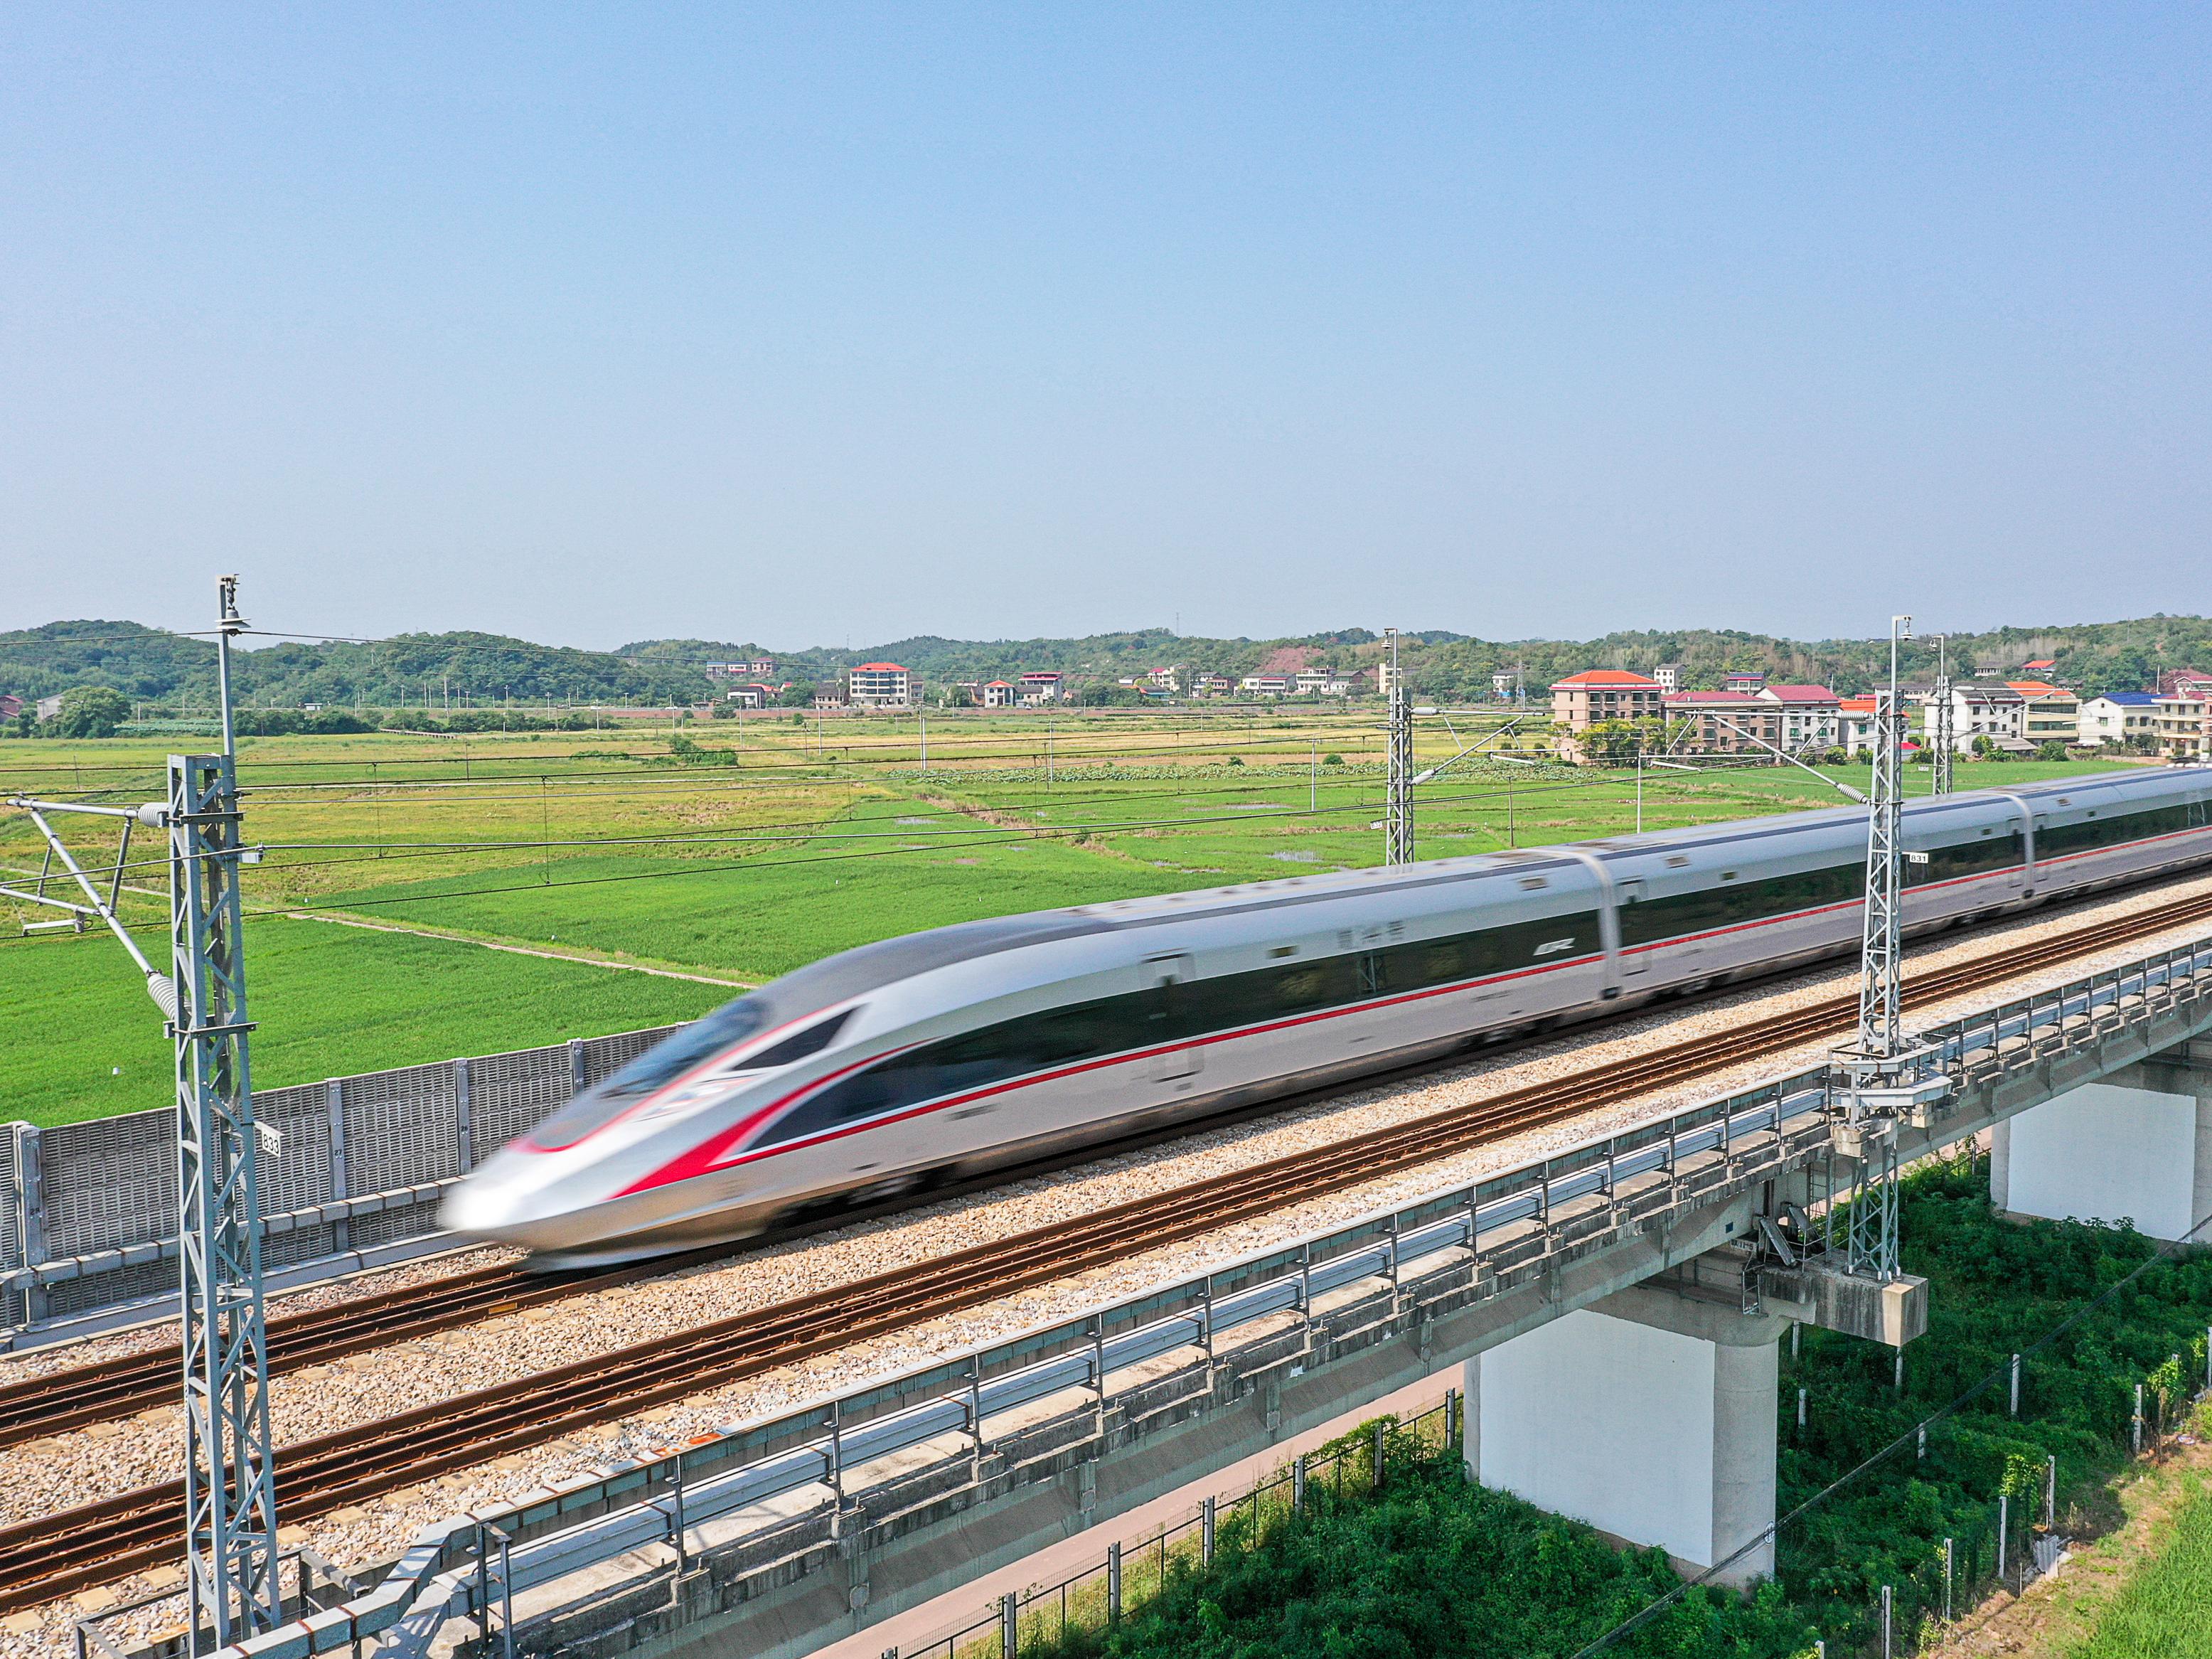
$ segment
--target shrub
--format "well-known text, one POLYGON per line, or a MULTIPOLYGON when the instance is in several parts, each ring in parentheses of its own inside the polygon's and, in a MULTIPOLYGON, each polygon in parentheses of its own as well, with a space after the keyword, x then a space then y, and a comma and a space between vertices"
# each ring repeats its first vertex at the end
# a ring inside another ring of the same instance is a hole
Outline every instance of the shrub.
POLYGON ((131 702, 119 692, 107 687, 94 685, 74 687, 64 694, 59 708, 52 719, 41 723, 40 735, 63 738, 107 738, 114 735, 118 726, 131 717, 131 702))

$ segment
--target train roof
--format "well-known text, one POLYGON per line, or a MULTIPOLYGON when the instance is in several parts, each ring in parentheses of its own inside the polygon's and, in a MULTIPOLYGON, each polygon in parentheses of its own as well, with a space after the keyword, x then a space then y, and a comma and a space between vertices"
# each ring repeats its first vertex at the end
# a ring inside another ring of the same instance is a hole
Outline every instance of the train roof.
MULTIPOLYGON (((894 938, 841 952, 777 979, 751 995, 770 998, 775 1012, 796 1013, 836 1003, 914 975, 1009 950, 1193 918, 1322 902, 1380 890, 1404 890, 1576 863, 1576 854, 1590 853, 1609 859, 1732 839, 1784 835, 1864 823, 1863 807, 1841 805, 1556 846, 1421 861, 1415 865, 1322 872, 1260 882, 1116 901, 957 924, 894 938)), ((2041 799, 2128 784, 2174 781, 2171 769, 2143 769, 1906 801, 1909 817, 1989 805, 2014 795, 2041 799)), ((2190 769, 2203 784, 2208 769, 2190 769)))

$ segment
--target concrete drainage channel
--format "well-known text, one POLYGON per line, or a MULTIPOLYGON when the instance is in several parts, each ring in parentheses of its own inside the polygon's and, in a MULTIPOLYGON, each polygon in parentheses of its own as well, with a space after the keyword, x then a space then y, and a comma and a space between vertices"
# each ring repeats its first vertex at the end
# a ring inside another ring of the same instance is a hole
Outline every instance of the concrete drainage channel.
MULTIPOLYGON (((763 1423, 738 1425, 644 1463, 614 1467, 428 1529, 374 1589, 228 1651, 241 1659, 301 1659, 374 1639, 384 1655, 601 1655, 743 1635, 748 1654, 794 1656, 879 1614, 918 1604, 1079 1527, 1176 1488, 1224 1446, 1261 1447, 1606 1295, 1748 1237, 1759 1188, 1783 1176, 1806 1178, 1831 1152, 1830 1079, 1825 1070, 1797 1074, 1206 1274, 763 1423)), ((2169 951, 1921 1032, 1955 1085, 1942 1109, 1914 1123, 1903 1154, 1913 1157, 2195 1034, 2212 1016, 2212 940, 2169 951)))

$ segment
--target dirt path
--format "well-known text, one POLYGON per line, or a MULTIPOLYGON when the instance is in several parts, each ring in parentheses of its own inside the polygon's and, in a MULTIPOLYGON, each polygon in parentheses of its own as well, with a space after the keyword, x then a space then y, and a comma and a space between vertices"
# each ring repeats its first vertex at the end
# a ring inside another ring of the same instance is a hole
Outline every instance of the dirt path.
POLYGON ((2103 1496, 2117 1524, 2100 1537, 2073 1546, 2059 1567, 2018 1596, 2001 1591, 1966 1613, 1946 1640, 1922 1650, 1922 1659, 1984 1659, 1989 1655, 2020 1656, 2021 1659, 2063 1659, 2091 1636, 2111 1599, 2162 1551, 2179 1509, 2192 1497, 2212 1488, 2212 1444, 2202 1437, 2206 1419, 2200 1413, 2197 1436, 2183 1436, 2156 1461, 2120 1476, 2103 1496))
MULTIPOLYGON (((756 988, 757 982, 735 980, 568 951, 557 951, 492 940, 456 931, 364 918, 333 911, 302 911, 275 908, 254 914, 276 914, 297 921, 309 921, 457 943, 498 951, 746 990, 756 988)), ((125 883, 122 891, 168 902, 167 890, 125 883)), ((18 872, 11 866, 0 866, 0 871, 27 879, 35 872, 18 872)))

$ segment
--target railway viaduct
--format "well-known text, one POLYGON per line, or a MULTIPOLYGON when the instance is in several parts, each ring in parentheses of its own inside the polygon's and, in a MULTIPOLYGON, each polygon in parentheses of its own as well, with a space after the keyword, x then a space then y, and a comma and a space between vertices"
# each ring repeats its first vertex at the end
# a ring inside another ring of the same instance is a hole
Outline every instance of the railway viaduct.
MULTIPOLYGON (((1442 1371, 1458 1375, 1467 1462, 1474 1474, 1632 1542, 1662 1545, 1685 1566, 1741 1583, 1771 1570, 1778 1340, 1802 1321, 1901 1346, 1925 1328, 1926 1285, 1852 1277, 1834 1257, 1774 1251, 1765 1224, 1841 1189, 1837 1084, 1826 1067, 1795 1074, 1186 1280, 1154 1285, 1124 1303, 633 1465, 618 1466, 432 1528, 375 1589, 246 1645, 255 1659, 301 1659, 376 1638, 381 1654, 424 1654, 471 1620, 462 1651, 798 1657, 1442 1371)), ((1950 1088, 1891 1121, 1901 1161, 1992 1135, 1996 1202, 2014 1215, 2131 1219, 2155 1237, 2180 1238, 2212 1205, 2212 939, 2201 939, 1923 1030, 1950 1088)))

